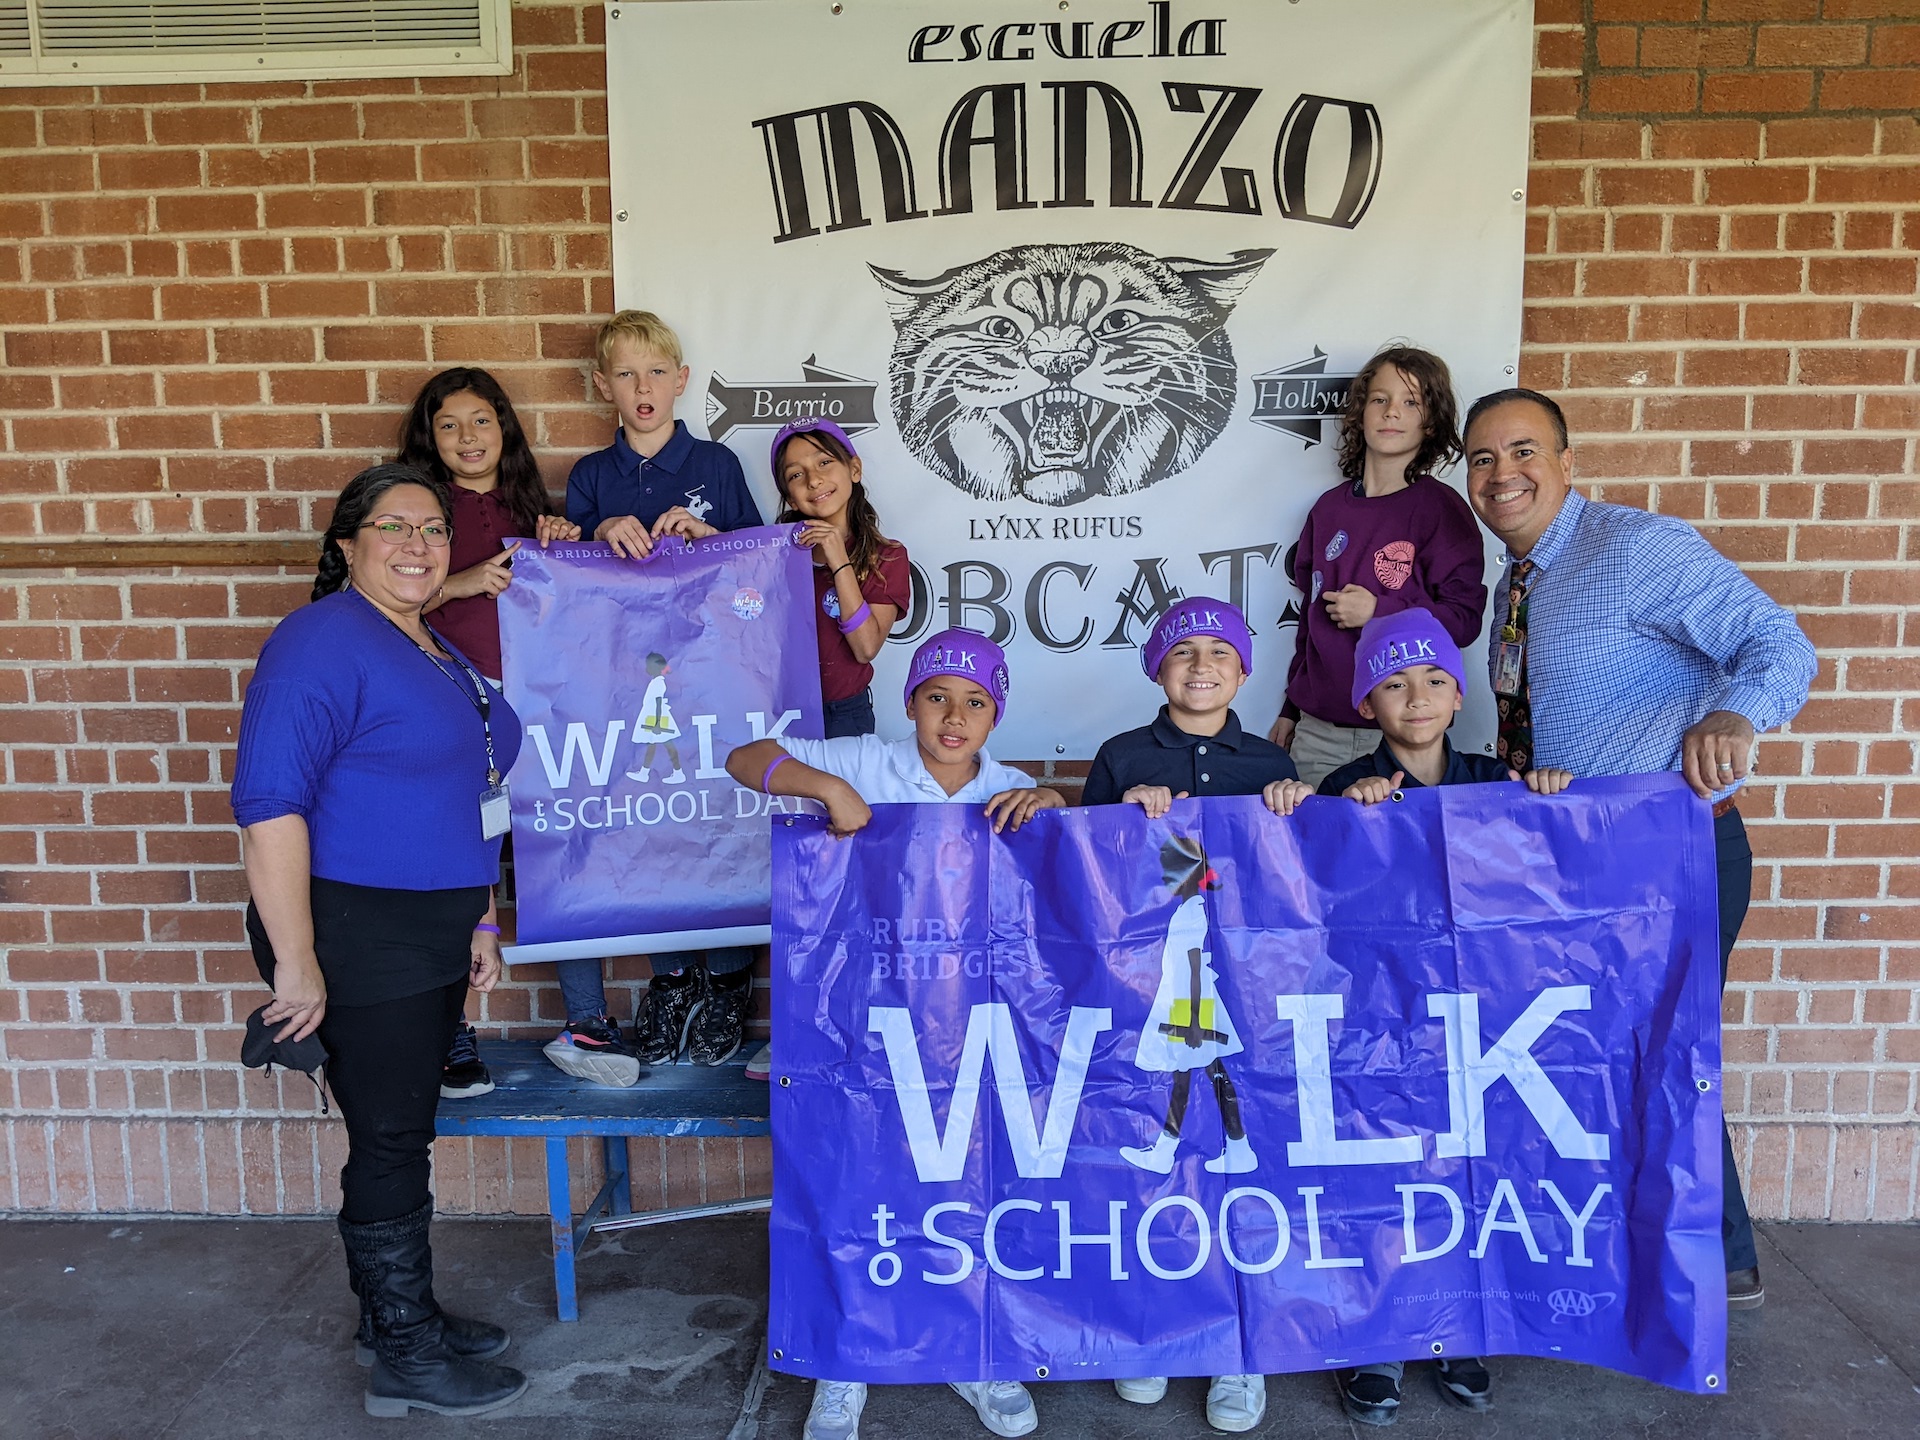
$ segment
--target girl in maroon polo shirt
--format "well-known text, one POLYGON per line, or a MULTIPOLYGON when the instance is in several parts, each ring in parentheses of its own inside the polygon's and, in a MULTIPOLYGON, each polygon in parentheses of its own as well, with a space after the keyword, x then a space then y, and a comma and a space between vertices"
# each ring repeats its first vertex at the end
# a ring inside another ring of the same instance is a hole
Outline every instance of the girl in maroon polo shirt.
MULTIPOLYGON (((452 533, 446 579, 439 596, 422 612, 434 630, 451 642, 496 684, 503 668, 495 598, 512 582, 511 559, 521 537, 532 535, 542 543, 580 538, 580 528, 556 514, 513 406, 500 384, 484 369, 460 366, 435 375, 419 393, 402 428, 398 459, 440 479, 450 492, 452 533)), ((475 1029, 462 1018, 443 1068, 441 1095, 462 1099, 492 1091, 493 1082, 478 1054, 475 1029)))
POLYGON ((895 623, 911 602, 911 581, 906 547, 884 536, 862 478, 862 464, 846 432, 831 421, 815 420, 786 425, 774 438, 771 449, 772 474, 784 504, 778 523, 803 523, 797 542, 813 547, 815 611, 826 739, 875 733, 875 721, 870 688, 873 664, 895 623))
POLYGON ((532 536, 542 542, 579 540, 580 529, 555 512, 513 405, 498 382, 484 369, 460 366, 435 375, 418 394, 403 427, 398 459, 436 476, 448 486, 453 502, 449 572, 440 599, 428 609, 433 628, 457 645, 489 679, 500 681, 502 665, 495 598, 511 583, 511 556, 519 543, 508 538, 532 536))

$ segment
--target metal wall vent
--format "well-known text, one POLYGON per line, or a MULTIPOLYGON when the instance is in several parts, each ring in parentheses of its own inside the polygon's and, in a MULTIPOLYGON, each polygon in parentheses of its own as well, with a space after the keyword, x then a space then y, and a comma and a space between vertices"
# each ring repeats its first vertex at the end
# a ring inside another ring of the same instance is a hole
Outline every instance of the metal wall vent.
POLYGON ((480 74, 505 74, 511 70, 510 0, 0 0, 0 85, 151 83, 159 81, 236 80, 248 75, 283 79, 480 74))

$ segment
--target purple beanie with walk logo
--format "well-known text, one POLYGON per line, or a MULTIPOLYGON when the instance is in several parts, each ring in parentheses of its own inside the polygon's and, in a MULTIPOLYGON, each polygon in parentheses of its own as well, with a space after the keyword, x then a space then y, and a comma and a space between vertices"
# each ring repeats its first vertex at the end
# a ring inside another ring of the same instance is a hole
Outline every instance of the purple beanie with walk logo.
POLYGON ((1160 667, 1168 653, 1181 642, 1201 636, 1211 636, 1223 640, 1239 655, 1244 676, 1252 677, 1252 636, 1241 610, 1230 603, 1202 596, 1180 601, 1167 610, 1155 623, 1142 647, 1141 656, 1143 669, 1148 678, 1158 681, 1160 667))
POLYGON ((949 628, 932 636, 917 648, 912 658, 904 690, 904 703, 910 704, 917 688, 927 680, 942 676, 951 676, 972 681, 987 691, 995 706, 995 726, 1003 718, 1010 680, 1005 654, 1001 647, 986 636, 960 628, 949 628))
POLYGON ((1464 693, 1466 687, 1464 662, 1461 651, 1430 611, 1417 606, 1366 622, 1356 646, 1351 702, 1356 709, 1372 688, 1400 671, 1422 664, 1438 667, 1454 678, 1464 693))

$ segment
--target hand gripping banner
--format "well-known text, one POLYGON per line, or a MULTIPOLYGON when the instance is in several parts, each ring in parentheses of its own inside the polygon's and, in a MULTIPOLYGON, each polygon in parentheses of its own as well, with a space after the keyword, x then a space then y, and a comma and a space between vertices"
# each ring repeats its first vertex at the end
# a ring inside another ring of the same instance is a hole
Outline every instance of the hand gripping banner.
POLYGON ((996 838, 970 806, 878 806, 867 830, 837 842, 810 816, 774 820, 774 1190, 770 1361, 805 1375, 887 1382, 1271 1373, 1447 1355, 1525 1354, 1594 1363, 1697 1393, 1725 1388, 1716 897, 1708 813, 1673 775, 1587 782, 1547 799, 1510 784, 1415 790, 1375 808, 1316 798, 1282 821, 1254 798, 1178 802, 1159 822, 1126 805, 1043 813, 1017 834, 996 838))
POLYGON ((511 776, 518 944, 506 952, 511 961, 548 960, 766 940, 768 933, 768 812, 797 807, 735 786, 722 766, 733 746, 770 735, 819 736, 821 708, 808 551, 791 543, 791 526, 741 530, 687 543, 669 536, 644 562, 617 557, 604 543, 526 544, 515 556, 514 581, 499 597, 506 694, 528 727, 526 741, 511 776))

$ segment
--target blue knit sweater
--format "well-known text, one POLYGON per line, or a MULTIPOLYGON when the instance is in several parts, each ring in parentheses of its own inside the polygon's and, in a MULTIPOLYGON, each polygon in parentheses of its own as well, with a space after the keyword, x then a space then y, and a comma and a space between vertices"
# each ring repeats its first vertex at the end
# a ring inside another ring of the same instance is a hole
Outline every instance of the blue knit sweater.
MULTIPOLYGON (((501 841, 482 839, 479 802, 488 771, 482 724, 471 681, 459 665, 436 664, 362 595, 344 590, 304 607, 282 621, 267 640, 244 698, 232 795, 235 820, 243 827, 292 813, 309 823, 312 875, 344 883, 407 890, 440 890, 497 882, 501 841)), ((488 684, 495 763, 502 775, 510 769, 522 743, 522 722, 497 689, 488 684)))

